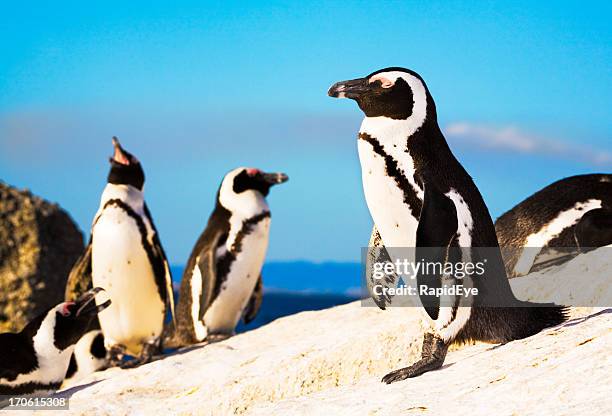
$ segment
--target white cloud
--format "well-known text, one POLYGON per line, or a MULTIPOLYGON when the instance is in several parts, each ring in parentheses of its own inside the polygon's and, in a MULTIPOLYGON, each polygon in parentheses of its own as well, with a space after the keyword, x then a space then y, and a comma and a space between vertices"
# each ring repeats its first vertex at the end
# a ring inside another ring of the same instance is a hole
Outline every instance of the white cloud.
POLYGON ((525 132, 513 126, 496 126, 464 122, 452 123, 445 128, 445 134, 451 140, 490 149, 496 150, 539 155, 576 161, 598 166, 612 167, 612 153, 608 151, 580 145, 549 139, 525 132))

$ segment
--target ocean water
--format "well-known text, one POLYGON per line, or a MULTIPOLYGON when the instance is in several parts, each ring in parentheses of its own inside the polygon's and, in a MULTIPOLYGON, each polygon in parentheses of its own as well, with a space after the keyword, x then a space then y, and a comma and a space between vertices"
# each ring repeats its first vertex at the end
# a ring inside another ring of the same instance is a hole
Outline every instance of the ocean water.
MULTIPOLYGON (((331 262, 315 263, 304 261, 295 261, 291 262, 270 262, 265 264, 262 271, 262 276, 264 284, 264 296, 260 310, 255 320, 246 325, 241 322, 237 328, 237 332, 241 332, 259 327, 281 317, 309 310, 319 310, 347 303, 359 299, 361 267, 360 263, 349 263, 331 262)), ((175 295, 178 290, 184 267, 175 265, 171 267, 175 288, 175 295)))

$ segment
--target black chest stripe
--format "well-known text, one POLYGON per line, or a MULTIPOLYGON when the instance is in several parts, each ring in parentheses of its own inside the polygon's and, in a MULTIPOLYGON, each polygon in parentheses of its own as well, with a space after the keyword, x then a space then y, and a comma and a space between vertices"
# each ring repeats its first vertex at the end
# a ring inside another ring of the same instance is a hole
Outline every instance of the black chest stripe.
POLYGON ((238 232, 235 240, 230 250, 220 256, 217 262, 217 276, 214 297, 216 298, 222 285, 226 280, 230 270, 231 265, 235 260, 237 256, 242 250, 242 243, 244 238, 251 233, 257 224, 265 218, 271 218, 271 213, 267 211, 250 218, 243 221, 240 231, 238 232))
POLYGON ((238 232, 231 251, 237 254, 242 251, 242 242, 245 237, 252 232, 256 225, 261 221, 266 218, 270 218, 271 215, 269 211, 267 211, 262 213, 243 221, 240 231, 238 232))
MULTIPOLYGON (((398 187, 402 190, 404 197, 403 199, 405 204, 407 204, 413 217, 418 219, 420 216, 422 206, 422 202, 419 198, 412 185, 408 180, 405 173, 399 168, 396 160, 391 156, 385 152, 383 146, 373 137, 365 133, 359 133, 359 139, 365 141, 371 145, 375 153, 381 156, 384 160, 386 173, 389 177, 393 178, 398 187)), ((415 183, 421 183, 420 179, 415 177, 415 183)))
POLYGON ((147 228, 142 218, 126 203, 119 199, 109 199, 104 205, 103 210, 110 206, 114 206, 120 208, 125 211, 128 216, 132 218, 136 222, 141 238, 141 243, 146 253, 154 273, 155 279, 159 294, 163 302, 165 303, 167 298, 166 289, 166 284, 165 269, 163 261, 156 249, 149 242, 147 238, 147 228))

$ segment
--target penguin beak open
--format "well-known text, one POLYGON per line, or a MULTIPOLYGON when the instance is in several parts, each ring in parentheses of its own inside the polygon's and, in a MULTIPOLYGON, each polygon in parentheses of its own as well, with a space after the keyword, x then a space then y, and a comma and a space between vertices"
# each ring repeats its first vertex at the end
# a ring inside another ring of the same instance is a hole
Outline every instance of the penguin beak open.
POLYGON ((113 136, 112 141, 114 148, 114 153, 112 159, 111 157, 111 162, 115 162, 124 165, 130 165, 130 158, 121 146, 121 145, 117 137, 113 136))
POLYGON ((262 178, 265 182, 271 186, 274 185, 280 184, 285 182, 289 179, 287 174, 281 173, 262 173, 262 178))
POLYGON ((367 78, 361 78, 357 79, 338 82, 331 86, 327 93, 330 97, 341 98, 345 98, 356 99, 360 97, 365 92, 369 91, 369 84, 367 78))
POLYGON ((95 299, 95 295, 105 290, 99 287, 96 287, 83 294, 80 298, 75 301, 77 309, 76 314, 77 317, 86 316, 92 316, 98 313, 107 308, 111 304, 111 300, 109 299, 102 303, 98 305, 96 304, 95 299))

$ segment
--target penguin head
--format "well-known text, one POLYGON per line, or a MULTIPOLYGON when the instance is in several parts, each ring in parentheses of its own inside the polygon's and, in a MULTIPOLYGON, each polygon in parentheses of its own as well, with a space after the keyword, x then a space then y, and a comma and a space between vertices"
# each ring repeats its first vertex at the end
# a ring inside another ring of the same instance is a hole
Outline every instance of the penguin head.
POLYGON ((52 308, 28 324, 22 332, 33 338, 39 354, 44 354, 45 351, 63 351, 76 344, 79 339, 88 331, 92 318, 110 305, 111 301, 107 300, 101 304, 97 305, 95 301, 95 295, 104 289, 97 287, 87 292, 75 301, 69 301, 61 303, 52 308))
POLYGON ((238 194, 248 191, 253 191, 261 193, 264 197, 268 195, 269 190, 272 186, 286 182, 288 180, 288 176, 283 173, 267 173, 255 168, 240 168, 240 170, 233 178, 233 191, 238 194))
POLYGON ((391 67, 376 71, 363 78, 337 82, 328 89, 328 96, 338 98, 349 98, 355 100, 361 109, 367 117, 385 117, 397 120, 406 120, 413 116, 425 119, 425 117, 436 119, 435 105, 424 81, 417 73, 408 69, 397 67, 391 67))
POLYGON ((283 173, 267 173, 255 168, 240 167, 231 171, 225 175, 220 188, 218 199, 223 206, 231 210, 249 209, 249 206, 258 207, 265 204, 264 198, 267 196, 271 187, 288 181, 288 176, 283 173))
POLYGON ((114 155, 109 159, 111 167, 108 177, 108 183, 119 185, 130 185, 139 190, 143 189, 145 178, 143 169, 138 159, 122 147, 117 137, 113 137, 112 141, 114 148, 114 155))

